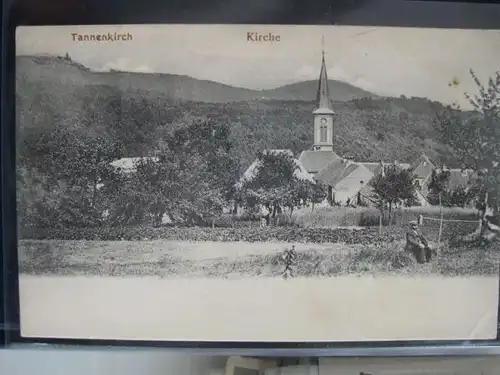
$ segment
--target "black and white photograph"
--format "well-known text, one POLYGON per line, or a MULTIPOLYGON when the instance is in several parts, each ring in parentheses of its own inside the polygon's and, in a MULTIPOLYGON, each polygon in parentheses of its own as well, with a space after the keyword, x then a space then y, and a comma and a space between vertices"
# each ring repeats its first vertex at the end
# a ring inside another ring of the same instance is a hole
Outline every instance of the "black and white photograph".
POLYGON ((21 336, 26 337, 163 341, 264 342, 336 342, 493 339, 497 337, 500 249, 499 243, 500 129, 500 31, 389 27, 251 25, 180 25, 26 26, 16 29, 16 90, 18 247, 21 336))

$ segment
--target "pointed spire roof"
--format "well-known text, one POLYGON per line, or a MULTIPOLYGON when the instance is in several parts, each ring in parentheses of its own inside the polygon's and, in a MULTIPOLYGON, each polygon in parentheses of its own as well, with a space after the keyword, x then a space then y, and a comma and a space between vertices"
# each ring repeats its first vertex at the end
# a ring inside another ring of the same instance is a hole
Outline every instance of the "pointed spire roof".
POLYGON ((317 108, 333 110, 330 100, 328 85, 328 81, 326 65, 325 61, 324 48, 322 51, 322 60, 320 73, 318 85, 317 98, 316 97, 317 103, 317 108))

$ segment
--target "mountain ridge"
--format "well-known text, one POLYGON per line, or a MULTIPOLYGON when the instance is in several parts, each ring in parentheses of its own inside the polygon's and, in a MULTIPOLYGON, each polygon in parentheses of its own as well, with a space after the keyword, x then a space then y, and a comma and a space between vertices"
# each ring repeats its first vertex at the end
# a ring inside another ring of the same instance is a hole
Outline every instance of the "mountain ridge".
MULTIPOLYGON (((113 69, 106 71, 92 70, 68 57, 39 55, 23 55, 16 58, 16 71, 21 72, 31 72, 31 77, 38 75, 38 80, 50 79, 65 82, 64 75, 79 75, 80 80, 85 79, 84 83, 75 78, 69 83, 74 84, 105 84, 123 89, 128 86, 147 87, 150 92, 157 93, 169 89, 172 99, 207 102, 228 102, 258 100, 311 100, 316 97, 317 81, 309 80, 282 85, 271 89, 253 89, 221 83, 213 80, 201 79, 186 75, 165 73, 141 72, 132 72, 113 69)), ((335 101, 346 101, 361 97, 379 97, 377 95, 345 82, 334 80, 329 80, 330 100, 335 101)))
MULTIPOLYGON (((263 101, 262 91, 256 96, 251 90, 226 87, 214 82, 205 83, 181 76, 180 82, 168 75, 166 80, 157 79, 162 75, 146 73, 95 73, 62 57, 52 58, 20 58, 16 76, 16 99, 17 122, 21 130, 20 135, 26 142, 35 145, 43 134, 51 131, 57 123, 73 130, 102 135, 121 144, 124 151, 122 157, 145 156, 153 152, 155 144, 162 135, 185 123, 186 115, 215 119, 229 125, 234 146, 234 157, 239 159, 243 170, 252 163, 257 153, 264 149, 289 149, 296 155, 311 148, 313 143, 313 114, 317 84, 313 81, 287 85, 277 89, 263 101)), ((453 150, 440 142, 435 114, 445 109, 443 104, 423 98, 364 96, 356 97, 356 91, 342 90, 343 100, 331 100, 335 114, 335 150, 339 155, 351 157, 357 161, 388 161, 411 162, 424 151, 435 162, 456 166, 453 150)))

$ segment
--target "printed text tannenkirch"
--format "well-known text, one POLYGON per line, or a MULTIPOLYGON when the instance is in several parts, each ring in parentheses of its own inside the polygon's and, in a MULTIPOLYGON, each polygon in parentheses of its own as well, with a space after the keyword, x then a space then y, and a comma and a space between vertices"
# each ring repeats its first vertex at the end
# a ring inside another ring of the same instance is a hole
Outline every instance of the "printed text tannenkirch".
POLYGON ((71 35, 73 41, 78 42, 106 42, 129 41, 133 41, 133 36, 129 33, 120 33, 116 32, 84 34, 80 33, 73 32, 71 35))

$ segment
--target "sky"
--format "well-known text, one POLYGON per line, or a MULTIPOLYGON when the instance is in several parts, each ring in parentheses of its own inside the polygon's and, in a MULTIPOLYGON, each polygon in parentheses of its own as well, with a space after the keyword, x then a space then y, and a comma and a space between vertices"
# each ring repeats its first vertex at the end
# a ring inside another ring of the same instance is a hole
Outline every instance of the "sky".
POLYGON ((474 93, 478 91, 469 73, 471 68, 483 82, 500 70, 500 30, 477 30, 335 26, 232 25, 132 25, 100 26, 30 26, 18 28, 16 35, 17 55, 47 54, 64 55, 67 51, 73 59, 94 70, 116 69, 139 72, 157 72, 184 75, 251 89, 268 89, 291 83, 318 79, 323 45, 329 78, 346 82, 377 94, 392 96, 402 95, 423 97, 449 104, 456 103, 468 108, 463 92, 474 93), (114 42, 79 42, 74 40, 72 33, 85 34, 107 33, 109 32, 130 33, 133 40, 114 42), (247 42, 247 32, 270 33, 281 36, 279 42, 247 42))

